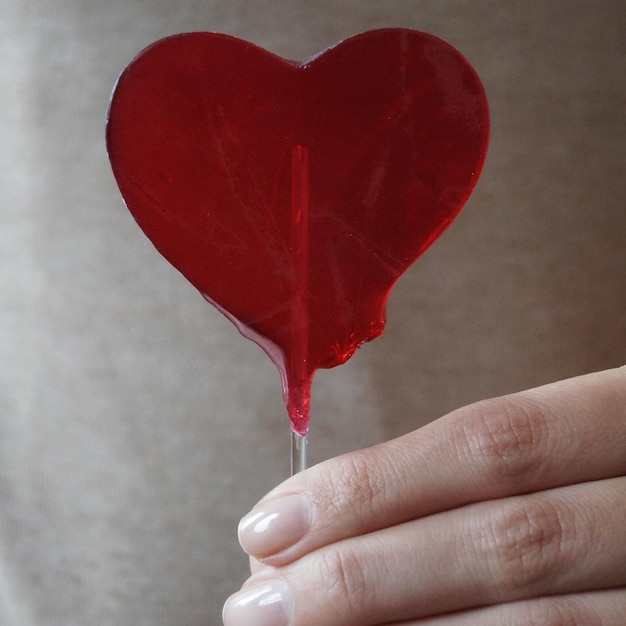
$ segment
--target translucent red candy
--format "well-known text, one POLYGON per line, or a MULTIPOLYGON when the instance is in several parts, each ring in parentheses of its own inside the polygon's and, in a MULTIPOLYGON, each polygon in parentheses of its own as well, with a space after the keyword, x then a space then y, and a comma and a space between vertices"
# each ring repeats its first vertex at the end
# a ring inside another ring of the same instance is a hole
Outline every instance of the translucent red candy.
POLYGON ((108 116, 107 143, 114 174, 130 211, 157 249, 248 337, 263 348, 281 371, 284 395, 293 429, 302 435, 308 429, 310 389, 314 371, 344 363, 360 345, 383 332, 387 296, 398 278, 453 220, 474 188, 486 156, 489 122, 485 92, 475 72, 455 49, 433 36, 400 28, 359 34, 301 63, 290 62, 234 37, 210 33, 181 34, 161 40, 142 52, 123 72, 114 91, 108 116))

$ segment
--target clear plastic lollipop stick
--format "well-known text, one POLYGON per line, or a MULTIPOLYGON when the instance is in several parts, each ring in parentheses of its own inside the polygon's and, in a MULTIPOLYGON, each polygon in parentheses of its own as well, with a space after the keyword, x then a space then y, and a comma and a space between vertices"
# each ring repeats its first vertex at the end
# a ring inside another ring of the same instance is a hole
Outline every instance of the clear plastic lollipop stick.
POLYGON ((307 146, 297 145, 292 148, 291 163, 291 244, 292 263, 297 275, 291 307, 294 340, 293 349, 295 356, 296 370, 292 365, 286 375, 289 384, 288 401, 288 408, 291 424, 291 476, 307 468, 307 436, 299 434, 295 429, 302 430, 304 420, 304 433, 308 427, 309 417, 310 388, 312 373, 308 371, 309 345, 309 230, 310 193, 309 184, 309 152, 307 146))
POLYGON ((307 445, 308 443, 306 435, 301 435, 292 430, 291 433, 291 476, 306 469, 307 467, 307 445))

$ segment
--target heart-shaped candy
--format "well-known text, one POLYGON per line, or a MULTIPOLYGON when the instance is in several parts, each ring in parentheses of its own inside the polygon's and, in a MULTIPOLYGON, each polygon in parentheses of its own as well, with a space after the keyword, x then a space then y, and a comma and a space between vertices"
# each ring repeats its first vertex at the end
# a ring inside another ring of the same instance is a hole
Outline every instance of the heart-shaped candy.
POLYGON ((383 332, 387 296, 397 279, 452 221, 471 193, 484 163, 488 139, 488 109, 483 86, 465 59, 452 47, 433 36, 402 29, 385 29, 355 36, 302 63, 290 62, 243 41, 222 34, 192 33, 173 36, 153 44, 132 61, 119 78, 109 109, 107 143, 114 174, 131 213, 157 248, 204 296, 268 353, 281 372, 284 395, 294 430, 302 435, 308 429, 310 386, 315 370, 342 364, 362 344, 383 332))

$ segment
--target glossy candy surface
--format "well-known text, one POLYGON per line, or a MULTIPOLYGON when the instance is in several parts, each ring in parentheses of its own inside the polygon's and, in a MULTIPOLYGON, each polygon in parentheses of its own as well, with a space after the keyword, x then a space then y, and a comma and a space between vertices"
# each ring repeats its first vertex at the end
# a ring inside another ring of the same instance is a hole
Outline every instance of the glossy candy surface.
POLYGON ((302 63, 291 62, 231 36, 209 33, 187 33, 163 39, 142 52, 119 77, 108 112, 107 145, 115 177, 130 211, 155 246, 213 304, 236 324, 242 333, 260 345, 279 368, 292 428, 301 435, 308 429, 310 389, 315 370, 342 364, 362 344, 383 332, 387 296, 397 279, 452 221, 470 195, 484 163, 488 139, 488 112, 485 93, 476 74, 456 50, 431 35, 400 29, 388 29, 355 36, 302 63))

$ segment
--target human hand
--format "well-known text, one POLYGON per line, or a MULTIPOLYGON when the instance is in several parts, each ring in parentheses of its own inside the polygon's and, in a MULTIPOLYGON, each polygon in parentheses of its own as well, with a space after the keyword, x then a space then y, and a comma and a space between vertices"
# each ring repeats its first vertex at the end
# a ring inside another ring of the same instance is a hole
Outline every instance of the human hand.
POLYGON ((626 623, 626 367, 564 381, 462 408, 419 430, 378 446, 329 460, 287 480, 271 492, 241 522, 239 539, 251 558, 253 575, 225 606, 224 621, 227 626, 489 626, 547 624, 622 626, 626 623))

